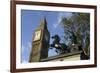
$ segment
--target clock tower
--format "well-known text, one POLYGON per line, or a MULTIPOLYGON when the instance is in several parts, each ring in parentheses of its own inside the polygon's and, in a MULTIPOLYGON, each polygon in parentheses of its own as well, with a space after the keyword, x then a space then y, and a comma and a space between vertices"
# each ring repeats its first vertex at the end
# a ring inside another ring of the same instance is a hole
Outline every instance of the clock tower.
POLYGON ((42 60, 40 59, 44 59, 48 57, 48 51, 50 38, 50 34, 47 28, 47 22, 45 17, 44 19, 42 19, 39 26, 35 31, 33 34, 32 44, 32 48, 30 53, 29 62, 38 62, 42 60))

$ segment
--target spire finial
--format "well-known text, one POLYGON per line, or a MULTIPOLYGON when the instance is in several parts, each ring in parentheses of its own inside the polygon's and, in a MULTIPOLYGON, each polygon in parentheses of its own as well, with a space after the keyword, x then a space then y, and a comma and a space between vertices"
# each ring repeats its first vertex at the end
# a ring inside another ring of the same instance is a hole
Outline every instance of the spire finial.
POLYGON ((38 27, 45 29, 47 29, 47 24, 46 17, 44 17, 41 19, 40 26, 38 27))

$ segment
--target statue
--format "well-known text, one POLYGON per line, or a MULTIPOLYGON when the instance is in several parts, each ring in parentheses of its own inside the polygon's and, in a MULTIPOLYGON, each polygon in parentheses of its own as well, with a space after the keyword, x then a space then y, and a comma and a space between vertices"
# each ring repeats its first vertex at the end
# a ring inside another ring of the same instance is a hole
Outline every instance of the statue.
POLYGON ((62 43, 60 43, 60 37, 57 35, 55 35, 50 38, 54 39, 52 44, 49 46, 52 48, 56 48, 56 50, 55 51, 60 54, 63 54, 67 52, 71 52, 70 51, 67 46, 66 44, 62 43))

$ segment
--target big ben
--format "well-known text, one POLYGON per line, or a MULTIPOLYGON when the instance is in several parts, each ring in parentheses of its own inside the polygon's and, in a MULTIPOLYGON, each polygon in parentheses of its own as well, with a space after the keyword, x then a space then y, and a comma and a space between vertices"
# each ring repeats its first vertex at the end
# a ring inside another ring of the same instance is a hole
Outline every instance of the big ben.
POLYGON ((33 34, 32 44, 32 48, 30 53, 29 62, 40 62, 42 58, 43 59, 44 59, 48 57, 48 51, 50 38, 50 34, 47 27, 47 23, 46 18, 45 18, 41 20, 40 23, 39 27, 37 27, 37 28, 33 34))

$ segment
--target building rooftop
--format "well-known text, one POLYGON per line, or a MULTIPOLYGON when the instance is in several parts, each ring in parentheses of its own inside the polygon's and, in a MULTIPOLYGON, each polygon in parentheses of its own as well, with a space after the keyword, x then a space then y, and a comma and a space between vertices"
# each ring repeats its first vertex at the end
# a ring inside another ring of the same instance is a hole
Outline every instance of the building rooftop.
POLYGON ((62 58, 72 56, 80 54, 82 51, 77 51, 75 52, 67 53, 59 55, 49 57, 45 59, 41 59, 41 62, 49 61, 62 58))

